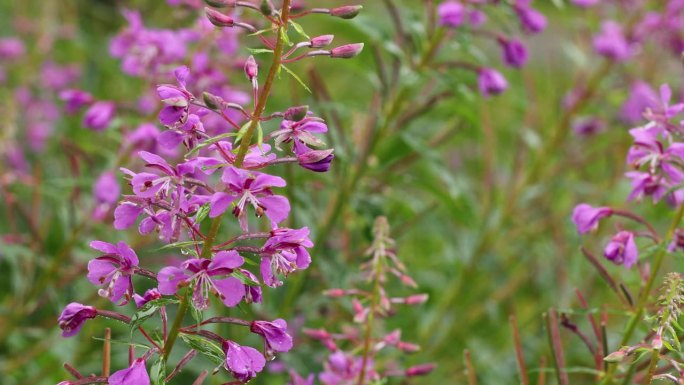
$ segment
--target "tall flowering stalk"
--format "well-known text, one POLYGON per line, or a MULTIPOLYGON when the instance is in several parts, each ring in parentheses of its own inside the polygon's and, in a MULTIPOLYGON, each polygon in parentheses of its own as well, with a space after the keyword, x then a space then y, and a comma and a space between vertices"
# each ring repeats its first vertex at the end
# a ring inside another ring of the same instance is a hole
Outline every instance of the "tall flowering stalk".
MULTIPOLYGON (((199 352, 221 365, 240 383, 247 383, 265 368, 266 361, 278 353, 289 351, 293 345, 285 320, 263 321, 218 316, 205 319, 202 315, 212 304, 212 296, 228 307, 262 301, 262 285, 277 288, 290 273, 309 267, 311 258, 307 249, 313 247, 307 227, 296 229, 281 227, 290 212, 288 199, 277 193, 288 184, 284 179, 261 171, 279 164, 296 163, 308 170, 323 172, 328 170, 334 157, 332 149, 319 148, 325 145, 315 134, 327 131, 326 122, 310 113, 307 106, 294 106, 282 112, 265 113, 276 79, 284 64, 315 56, 350 59, 361 51, 363 44, 352 44, 326 49, 333 36, 309 38, 293 20, 312 14, 325 14, 348 19, 360 12, 361 6, 347 6, 330 9, 317 8, 292 13, 290 0, 284 0, 280 9, 274 9, 267 1, 260 7, 243 1, 211 0, 205 11, 207 19, 218 28, 240 28, 256 34, 272 57, 264 82, 259 81, 259 63, 251 56, 244 62, 244 74, 251 86, 253 98, 252 108, 224 100, 220 95, 205 90, 199 97, 193 93, 193 71, 183 65, 174 71, 176 83, 156 86, 157 95, 164 105, 158 119, 166 128, 159 139, 166 148, 184 147, 182 161, 172 163, 156 152, 138 151, 146 170, 138 172, 123 168, 133 194, 123 196, 114 212, 114 227, 122 231, 140 221, 137 230, 142 234, 157 233, 169 248, 180 249, 188 258, 160 269, 157 273, 147 268, 131 247, 122 242, 115 244, 94 240, 90 246, 101 254, 88 264, 88 279, 99 288, 98 293, 121 307, 133 300, 138 310, 133 316, 75 303, 68 305, 58 319, 64 336, 74 336, 87 320, 99 317, 112 318, 129 324, 132 331, 138 330, 149 344, 146 353, 136 359, 132 353, 129 368, 95 378, 82 376, 74 369, 76 379, 65 383, 107 382, 117 385, 143 385, 168 382, 199 352), (263 338, 263 351, 224 338, 204 326, 225 323, 247 329, 263 338), (212 137, 203 127, 203 120, 210 115, 218 115, 229 131, 212 137), (240 8, 261 15, 262 30, 225 12, 240 8), (172 372, 166 372, 179 337, 191 347, 172 372), (231 236, 222 235, 220 230, 225 218, 231 214, 238 221, 240 231, 231 236), (161 330, 149 334, 142 325, 155 314, 159 314, 161 330), (139 294, 135 289, 138 276, 154 281, 156 287, 139 294), (288 31, 292 25, 307 40, 292 44, 288 31), (171 307, 176 307, 174 319, 169 323, 167 316, 171 307), (189 311, 196 323, 185 325, 189 311), (155 360, 149 376, 146 363, 155 360), (211 174, 222 174, 219 181, 212 180, 211 174), (265 134, 272 121, 278 125, 265 134), (258 266, 257 273, 250 271, 249 266, 258 266), (271 152, 272 146, 286 156, 271 152)), ((131 37, 120 41, 116 51, 124 55, 141 22, 132 18, 131 37)), ((130 61, 146 67, 151 62, 130 61)), ((206 372, 196 382, 203 382, 206 372)))

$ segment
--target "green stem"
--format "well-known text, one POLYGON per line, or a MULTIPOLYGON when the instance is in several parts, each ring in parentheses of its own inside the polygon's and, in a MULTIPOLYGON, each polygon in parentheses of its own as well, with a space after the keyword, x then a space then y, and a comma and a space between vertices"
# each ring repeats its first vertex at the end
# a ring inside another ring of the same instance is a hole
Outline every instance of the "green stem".
POLYGON ((183 295, 175 318, 164 345, 163 361, 166 362, 172 350, 180 328, 182 324, 182 322, 189 307, 189 302, 187 296, 183 295))
POLYGON ((659 349, 653 348, 655 349, 652 349, 651 359, 649 365, 647 374, 644 380, 643 384, 647 385, 651 384, 652 379, 656 369, 658 361, 660 356, 659 349))
POLYGON ((370 356, 372 338, 372 334, 376 311, 377 311, 378 300, 380 295, 380 277, 381 271, 380 264, 380 260, 376 258, 374 269, 375 273, 374 284, 371 301, 371 305, 366 324, 362 357, 362 364, 357 385, 364 385, 366 374, 366 369, 370 356))

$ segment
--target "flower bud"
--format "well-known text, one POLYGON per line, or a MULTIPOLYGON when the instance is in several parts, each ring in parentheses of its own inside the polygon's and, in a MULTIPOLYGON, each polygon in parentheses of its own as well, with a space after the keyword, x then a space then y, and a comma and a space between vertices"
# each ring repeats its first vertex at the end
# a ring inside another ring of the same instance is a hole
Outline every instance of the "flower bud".
POLYGON ((436 364, 432 363, 427 363, 429 364, 423 364, 414 366, 407 369, 405 375, 408 377, 426 375, 433 371, 436 367, 436 364))
POLYGON ((208 19, 212 24, 218 27, 234 27, 234 19, 231 17, 215 10, 207 7, 205 7, 205 12, 208 19))
POLYGON ((204 0, 206 4, 212 7, 219 8, 235 7, 236 5, 236 0, 204 0))
POLYGON ((305 118, 309 110, 309 105, 303 105, 301 106, 297 106, 288 108, 284 113, 284 119, 297 122, 305 118))
POLYGON ((310 47, 313 48, 322 48, 327 46, 333 41, 334 37, 334 35, 320 35, 322 36, 318 36, 311 38, 310 43, 310 47))
POLYGON ((346 295, 346 291, 343 289, 338 288, 335 288, 324 291, 324 295, 333 298, 337 298, 342 297, 346 295))
POLYGON ((75 335, 82 327, 86 320, 95 318, 97 315, 97 310, 93 307, 84 305, 74 302, 72 302, 65 307, 58 319, 59 326, 62 330, 62 336, 67 337, 75 335))
POLYGON ((428 294, 418 294, 416 295, 412 295, 406 298, 405 300, 405 304, 408 305, 419 305, 424 303, 428 300, 429 296, 428 294))
POLYGON ((246 62, 245 63, 244 67, 244 71, 249 80, 251 81, 257 77, 258 73, 258 66, 253 56, 250 55, 246 62))
POLYGON ((260 6, 260 10, 265 16, 269 16, 273 15, 274 11, 273 7, 268 0, 262 0, 260 6))
POLYGON ((493 69, 489 68, 484 68, 479 71, 478 82, 479 89, 482 95, 486 97, 499 94, 506 90, 508 84, 505 78, 497 71, 493 69))
POLYGON ((653 349, 658 350, 662 349, 663 345, 663 341, 660 335, 656 334, 657 335, 653 338, 652 345, 653 349))
POLYGON ((358 43, 354 44, 350 44, 337 47, 332 49, 330 55, 331 58, 342 58, 346 59, 348 58, 352 58, 356 56, 363 50, 364 44, 362 43, 358 43))
POLYGON ((209 108, 213 110, 219 110, 223 101, 220 97, 205 91, 204 93, 203 91, 203 98, 205 105, 209 108))
POLYGON ((357 16, 363 7, 360 5, 353 5, 348 6, 343 6, 330 9, 330 15, 336 17, 347 19, 351 19, 357 16))
POLYGON ((420 351, 421 349, 419 345, 401 341, 399 341, 396 345, 397 348, 405 352, 410 353, 414 353, 420 351))
POLYGON ((627 355, 627 353, 624 348, 614 352, 605 357, 604 358, 603 360, 610 363, 616 363, 621 362, 627 355))
POLYGON ((305 334, 310 337, 319 340, 323 340, 330 339, 331 337, 329 333, 326 330, 322 329, 304 329, 304 334, 305 334))

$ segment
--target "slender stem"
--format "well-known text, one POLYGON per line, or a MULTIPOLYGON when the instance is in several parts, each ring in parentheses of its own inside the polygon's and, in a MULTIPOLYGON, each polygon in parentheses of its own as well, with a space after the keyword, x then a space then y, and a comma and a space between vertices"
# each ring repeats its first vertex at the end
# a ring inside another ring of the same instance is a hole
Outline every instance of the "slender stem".
POLYGON ((189 303, 188 299, 186 295, 182 295, 177 313, 167 338, 164 344, 163 355, 163 361, 166 362, 173 348, 174 344, 179 332, 182 322, 189 307, 189 303))
POLYGON ((512 330, 516 357, 518 364, 522 385, 528 385, 530 384, 524 358, 520 335, 518 328, 516 316, 512 314, 509 318, 509 322, 512 330))
POLYGON ((380 278, 382 273, 381 270, 381 262, 379 258, 374 258, 374 284, 371 299, 371 307, 367 318, 364 339, 362 358, 362 364, 357 384, 359 385, 363 385, 366 377, 366 368, 370 358, 373 327, 380 295, 380 278))
POLYGON ((660 355, 659 349, 653 347, 651 355, 651 358, 646 376, 644 379, 643 384, 647 385, 651 384, 652 379, 655 372, 660 355))
POLYGON ((472 364, 471 354, 469 350, 465 350, 464 353, 464 359, 466 367, 466 372, 468 380, 468 385, 477 385, 477 378, 473 363, 472 364))
POLYGON ((106 328, 105 333, 103 351, 102 375, 108 377, 110 372, 111 352, 111 328, 106 328))

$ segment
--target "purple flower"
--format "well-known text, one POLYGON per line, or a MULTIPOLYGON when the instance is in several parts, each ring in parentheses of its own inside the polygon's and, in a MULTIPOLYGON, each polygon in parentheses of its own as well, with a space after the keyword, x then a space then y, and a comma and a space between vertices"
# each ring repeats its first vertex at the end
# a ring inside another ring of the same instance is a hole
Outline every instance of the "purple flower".
POLYGON ((636 123, 643 120, 643 115, 647 108, 655 108, 658 104, 658 95, 646 82, 640 81, 636 81, 631 85, 629 97, 622 106, 620 114, 623 121, 627 123, 636 123))
POLYGON ((578 233, 585 234, 598 228, 599 222, 601 219, 613 215, 613 210, 608 207, 601 207, 595 208, 587 204, 583 203, 578 205, 573 209, 572 220, 577 228, 578 233))
POLYGON ((519 19, 523 30, 529 33, 537 33, 541 32, 546 28, 547 22, 546 17, 541 13, 530 6, 531 0, 515 0, 514 9, 519 19))
POLYGON ((223 350, 226 355, 225 368, 237 379, 245 383, 255 377, 257 373, 262 371, 265 365, 266 361, 263 355, 257 350, 248 346, 242 346, 232 341, 226 340, 223 343, 223 350))
POLYGON ((638 260, 638 249, 634 240, 634 233, 627 231, 621 231, 615 234, 604 250, 604 256, 615 264, 622 265, 630 269, 638 260))
POLYGON ((101 101, 93 104, 85 113, 83 121, 83 125, 96 131, 101 131, 107 128, 114 116, 116 109, 114 102, 101 101))
MULTIPOLYGON (((363 366, 363 359, 359 357, 348 355, 343 352, 338 350, 330 355, 324 366, 325 371, 319 374, 319 380, 326 385, 343 385, 355 383, 357 381, 363 366)), ((378 376, 373 369, 373 360, 366 360, 366 374, 367 382, 370 383, 378 376)))
POLYGON ((521 68, 526 63, 528 55, 527 50, 525 46, 520 40, 514 39, 500 38, 497 40, 502 49, 503 61, 509 66, 516 68, 521 68))
POLYGON ((670 106, 670 102, 672 97, 672 92, 668 84, 663 84, 660 88, 660 102, 652 109, 647 109, 644 115, 646 118, 662 124, 669 128, 670 126, 669 119, 671 119, 684 110, 684 103, 678 103, 670 106))
POLYGON ((88 280, 95 285, 105 285, 107 289, 100 289, 98 292, 100 296, 107 298, 116 303, 124 297, 120 305, 126 304, 134 294, 131 276, 138 265, 139 261, 135 252, 127 245, 123 242, 120 242, 116 245, 100 241, 94 241, 90 243, 90 247, 105 254, 88 262, 88 280))
POLYGON ((632 47, 624 35, 621 25, 613 21, 608 20, 603 22, 601 26, 601 30, 598 35, 594 37, 593 42, 594 48, 599 55, 618 61, 623 61, 629 58, 632 54, 632 47))
POLYGON ((221 251, 215 255, 213 259, 190 259, 183 262, 180 267, 170 266, 164 268, 158 273, 159 293, 166 295, 174 295, 180 287, 187 285, 194 281, 193 302, 197 309, 206 309, 208 305, 208 293, 213 293, 218 296, 225 305, 229 307, 236 306, 246 294, 245 285, 240 280, 230 275, 244 263, 244 259, 235 251, 221 251), (226 278, 216 279, 220 276, 227 276, 226 278))
POLYGON ((58 319, 59 326, 62 330, 62 337, 69 337, 77 334, 87 319, 94 319, 97 315, 97 310, 93 307, 84 305, 74 302, 72 302, 65 307, 58 319))
POLYGON ((321 150, 313 150, 309 148, 304 144, 299 141, 294 141, 294 152, 297 156, 298 164, 302 167, 315 172, 327 172, 330 168, 332 162, 334 158, 333 149, 321 150))
POLYGON ((309 238, 309 229, 305 227, 296 230, 292 229, 276 229, 271 232, 271 236, 265 243, 262 249, 260 271, 265 284, 272 287, 277 287, 283 283, 277 279, 277 274, 287 275, 297 269, 306 269, 312 260, 306 248, 310 248, 314 245, 309 238))
POLYGON ((684 160, 684 143, 676 142, 672 142, 668 147, 665 141, 669 136, 663 128, 655 125, 649 125, 642 127, 630 130, 630 134, 634 137, 634 143, 628 151, 627 160, 629 164, 637 168, 647 165, 650 173, 657 174, 662 170, 665 177, 673 184, 679 184, 684 178, 684 173, 681 169, 681 165, 684 160))
POLYGON ((157 87, 157 93, 160 99, 166 106, 159 112, 159 119, 161 123, 167 126, 174 127, 179 124, 183 124, 188 117, 189 103, 195 97, 186 88, 186 82, 189 75, 189 69, 185 66, 180 66, 174 72, 178 85, 162 84, 157 87))
MULTIPOLYGON (((268 154, 271 150, 271 146, 265 143, 260 146, 256 144, 249 147, 249 149, 244 159, 243 164, 243 169, 254 169, 263 168, 278 157, 274 154, 268 154)), ((221 149, 218 154, 229 164, 234 164, 236 157, 230 142, 222 141, 217 143, 217 144, 221 149)))
POLYGON ((265 344, 265 351, 267 356, 272 356, 274 352, 287 352, 293 347, 293 339, 287 332, 287 323, 282 319, 277 319, 272 322, 264 321, 253 321, 250 328, 251 331, 262 336, 265 344))
POLYGON ((93 102, 93 97, 87 92, 81 90, 75 89, 67 89, 59 93, 59 98, 66 103, 65 108, 68 113, 75 113, 82 107, 93 102))
POLYGON ((597 4, 600 0, 571 0, 571 3, 579 7, 586 8, 590 7, 597 4))
POLYGON ((650 173, 637 171, 626 172, 624 175, 631 179, 632 191, 628 196, 628 200, 639 200, 645 196, 651 196, 654 203, 663 198, 672 186, 660 176, 651 175, 650 173))
POLYGON ((315 379, 314 374, 311 374, 305 379, 298 374, 298 373, 293 370, 289 370, 291 371, 289 372, 291 381, 288 385, 314 385, 314 381, 315 379))
POLYGON ((112 171, 106 171, 98 177, 93 189, 93 194, 96 202, 96 206, 93 213, 93 217, 97 220, 102 220, 116 202, 120 194, 120 188, 116 178, 112 171))
POLYGON ((162 297, 161 293, 155 288, 153 288, 146 291, 143 296, 136 294, 132 295, 134 300, 137 308, 139 308, 143 306, 150 301, 158 299, 162 297))
POLYGON ((604 130, 605 124, 600 118, 594 117, 583 117, 585 118, 580 118, 573 122, 572 126, 573 130, 577 135, 584 136, 589 136, 594 135, 604 130))
POLYGON ((439 19, 439 24, 443 26, 452 27, 457 27, 461 26, 464 22, 465 14, 465 10, 463 5, 458 1, 453 0, 449 0, 444 2, 439 5, 437 10, 439 19))
POLYGON ((488 97, 494 95, 500 94, 507 89, 508 84, 506 80, 501 73, 493 69, 489 68, 483 68, 479 70, 478 85, 480 92, 484 97, 488 97))
POLYGON ((274 195, 270 188, 275 187, 283 187, 287 184, 282 178, 258 172, 252 172, 231 167, 225 168, 222 179, 226 186, 226 192, 215 192, 211 199, 211 208, 209 216, 213 218, 223 214, 231 203, 237 201, 232 212, 238 218, 243 231, 248 231, 248 222, 246 214, 246 204, 253 205, 257 218, 266 215, 274 227, 288 216, 290 209, 289 201, 283 196, 274 195))
POLYGON ((0 38, 0 60, 9 59, 15 59, 20 57, 24 55, 26 51, 23 41, 18 38, 14 37, 10 37, 6 38, 0 38))
POLYGON ((145 362, 142 358, 137 358, 129 368, 112 373, 108 380, 109 385, 150 385, 150 379, 146 369, 145 362))
POLYGON ((328 131, 328 127, 322 119, 314 117, 308 117, 298 121, 283 120, 280 126, 280 129, 271 134, 274 138, 274 144, 277 149, 280 149, 280 143, 288 143, 294 139, 297 139, 306 144, 316 147, 324 145, 325 143, 317 137, 312 134, 315 133, 323 133, 328 131))

